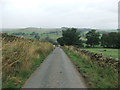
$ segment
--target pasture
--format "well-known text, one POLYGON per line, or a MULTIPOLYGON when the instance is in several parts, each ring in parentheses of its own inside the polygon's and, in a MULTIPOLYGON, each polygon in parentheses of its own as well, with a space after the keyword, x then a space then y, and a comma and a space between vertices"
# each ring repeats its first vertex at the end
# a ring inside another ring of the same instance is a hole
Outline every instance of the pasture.
POLYGON ((29 35, 34 32, 38 34, 40 36, 40 40, 44 40, 47 36, 48 37, 54 41, 58 40, 56 39, 62 36, 62 31, 61 33, 62 29, 60 28, 22 28, 20 29, 7 29, 3 30, 3 32, 8 33, 10 35, 14 33, 24 33, 24 35, 19 34, 21 35, 15 35, 18 36, 23 36, 27 38, 34 39, 34 35, 29 35))
POLYGON ((96 53, 101 53, 105 56, 114 58, 118 58, 118 52, 120 49, 115 49, 103 48, 84 48, 84 50, 86 50, 96 53))

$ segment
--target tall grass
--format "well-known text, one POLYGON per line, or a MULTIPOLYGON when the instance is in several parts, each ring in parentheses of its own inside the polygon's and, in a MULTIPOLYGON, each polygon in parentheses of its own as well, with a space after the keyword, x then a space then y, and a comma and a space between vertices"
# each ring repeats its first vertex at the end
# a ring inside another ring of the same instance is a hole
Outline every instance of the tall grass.
POLYGON ((8 36, 4 36, 2 39, 3 43, 2 41, 2 76, 3 76, 2 78, 3 88, 17 88, 21 87, 24 83, 25 81, 36 68, 48 54, 49 52, 53 50, 53 45, 47 42, 41 42, 33 40, 31 40, 23 38, 17 38, 15 37, 16 39, 10 41, 10 35, 8 40, 8 36))

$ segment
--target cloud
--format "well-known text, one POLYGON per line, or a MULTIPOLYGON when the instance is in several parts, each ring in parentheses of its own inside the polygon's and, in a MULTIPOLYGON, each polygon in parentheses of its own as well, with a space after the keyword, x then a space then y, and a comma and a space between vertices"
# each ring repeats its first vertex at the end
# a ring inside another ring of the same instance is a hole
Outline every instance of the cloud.
POLYGON ((74 27, 85 27, 106 29, 111 28, 117 28, 118 20, 117 21, 118 13, 118 9, 117 11, 118 5, 118 1, 120 0, 1 0, 0 2, 0 6, 1 4, 3 8, 2 13, 3 24, 3 28, 10 28, 29 27, 48 27, 46 28, 59 27, 65 26, 74 27))

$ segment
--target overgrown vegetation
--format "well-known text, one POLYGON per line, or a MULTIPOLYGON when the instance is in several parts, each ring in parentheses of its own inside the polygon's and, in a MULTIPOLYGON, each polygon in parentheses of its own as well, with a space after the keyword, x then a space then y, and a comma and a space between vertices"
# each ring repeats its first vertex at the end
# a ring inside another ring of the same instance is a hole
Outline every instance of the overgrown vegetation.
POLYGON ((69 57, 70 57, 72 61, 76 66, 79 71, 83 76, 88 84, 90 88, 118 88, 119 84, 118 86, 119 83, 118 82, 118 72, 115 73, 112 67, 102 67, 100 66, 96 63, 90 60, 85 56, 82 56, 75 52, 76 51, 66 49, 65 47, 64 50, 69 57))
POLYGON ((42 42, 35 40, 27 39, 18 37, 5 34, 3 34, 2 37, 2 57, 3 55, 2 62, 2 78, 3 88, 20 88, 28 78, 31 74, 40 64, 44 59, 53 49, 53 45, 47 42, 42 42))

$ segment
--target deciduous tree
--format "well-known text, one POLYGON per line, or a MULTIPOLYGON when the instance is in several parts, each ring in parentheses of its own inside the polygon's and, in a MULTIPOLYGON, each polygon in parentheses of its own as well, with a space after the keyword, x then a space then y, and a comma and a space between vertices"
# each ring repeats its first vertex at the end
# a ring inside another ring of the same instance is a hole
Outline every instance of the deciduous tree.
POLYGON ((92 30, 90 31, 86 34, 86 38, 87 38, 86 44, 90 45, 91 47, 95 47, 94 46, 99 44, 100 40, 99 38, 100 36, 99 32, 96 32, 96 30, 92 30))

